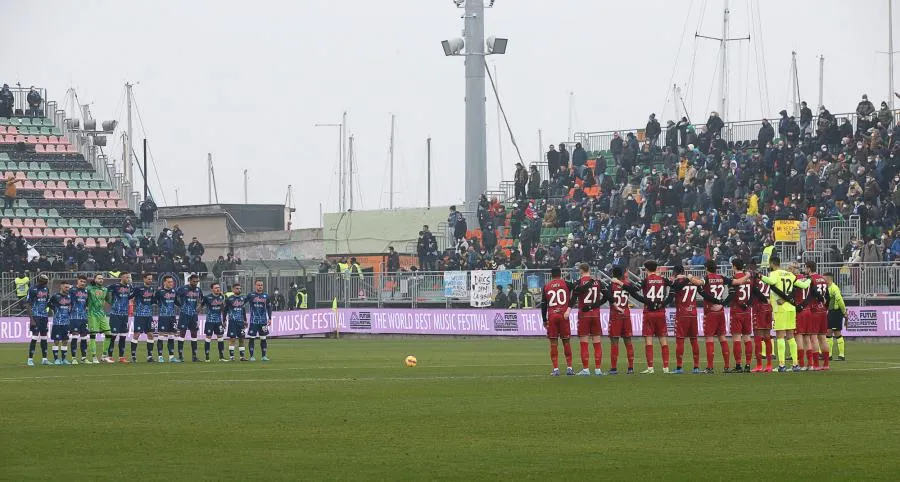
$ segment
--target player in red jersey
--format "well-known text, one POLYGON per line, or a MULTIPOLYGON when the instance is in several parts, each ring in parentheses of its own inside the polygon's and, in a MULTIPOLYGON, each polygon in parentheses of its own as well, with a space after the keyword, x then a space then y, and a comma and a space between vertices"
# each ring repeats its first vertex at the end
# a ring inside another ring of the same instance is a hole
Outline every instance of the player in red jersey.
POLYGON ((773 345, 771 335, 771 331, 773 327, 773 314, 770 302, 770 286, 762 281, 754 271, 756 264, 754 260, 750 265, 753 280, 752 287, 752 320, 754 332, 754 349, 756 361, 756 367, 750 372, 755 373, 764 372, 771 373, 773 369, 772 363, 773 355, 773 345), (767 364, 764 369, 762 363, 762 356, 763 346, 765 346, 767 364))
POLYGON ((618 338, 622 338, 626 349, 628 365, 626 374, 633 374, 634 350, 631 339, 632 335, 632 323, 629 304, 629 295, 646 304, 647 300, 624 277, 624 271, 620 266, 614 266, 611 272, 613 280, 610 285, 609 290, 606 296, 610 303, 609 325, 608 332, 611 344, 611 368, 608 374, 617 375, 617 363, 619 351, 618 338))
POLYGON ((733 280, 717 273, 717 266, 715 260, 709 260, 705 265, 707 272, 704 282, 704 293, 708 296, 704 296, 704 333, 706 340, 707 367, 705 372, 710 374, 715 372, 713 367, 715 346, 714 341, 718 337, 724 361, 726 373, 730 372, 730 352, 726 336, 726 319, 723 306, 726 302, 727 297, 726 293, 730 286, 741 285, 749 282, 749 276, 739 280, 733 280))
MULTIPOLYGON (((805 289, 799 288, 795 288, 792 293, 795 307, 796 305, 796 328, 794 332, 794 339, 797 345, 797 354, 799 360, 795 360, 794 364, 799 366, 801 371, 807 371, 809 368, 806 363, 806 351, 812 349, 810 341, 811 338, 809 308, 804 305, 811 292, 811 287, 805 289)), ((788 270, 795 275, 797 280, 804 280, 808 277, 802 272, 798 263, 792 263, 788 270)))
POLYGON ((692 373, 700 373, 699 364, 698 323, 696 298, 699 291, 699 287, 703 285, 703 281, 692 276, 685 276, 683 266, 677 265, 673 268, 676 276, 672 281, 672 285, 664 305, 669 305, 674 299, 676 311, 675 318, 676 353, 676 368, 674 374, 683 374, 683 366, 684 344, 685 338, 689 338, 691 343, 694 367, 692 373))
MULTIPOLYGON (((737 373, 742 372, 751 373, 750 364, 753 346, 751 341, 752 327, 752 284, 748 283, 733 287, 728 298, 730 302, 730 329, 732 337, 735 366, 732 372, 737 373), (745 355, 745 363, 742 371, 741 366, 742 351, 745 355)), ((739 280, 750 275, 744 271, 745 267, 744 261, 738 258, 732 259, 733 279, 739 280)))
POLYGON ((809 333, 807 337, 808 348, 807 355, 807 367, 812 366, 812 370, 820 370, 818 353, 821 353, 823 362, 822 370, 830 370, 829 358, 830 354, 828 349, 826 336, 828 327, 826 298, 828 290, 828 282, 825 277, 817 273, 817 264, 813 261, 806 261, 808 275, 811 280, 810 293, 806 299, 804 312, 808 311, 808 325, 809 333))
POLYGON ((578 321, 577 328, 580 344, 580 353, 583 369, 576 375, 585 376, 590 376, 589 363, 590 351, 589 344, 593 344, 594 351, 595 375, 602 376, 601 364, 602 358, 602 329, 600 319, 600 306, 606 301, 605 294, 605 287, 597 280, 591 278, 589 265, 581 262, 579 269, 581 277, 575 284, 573 292, 578 304, 578 321))
POLYGON ((642 294, 649 302, 644 305, 643 316, 643 335, 645 339, 645 353, 648 367, 641 374, 654 374, 653 340, 654 336, 659 340, 663 362, 663 373, 669 373, 669 351, 666 320, 664 303, 667 296, 667 289, 671 286, 671 281, 657 274, 658 264, 655 260, 648 260, 643 264, 647 274, 641 285, 642 294))
POLYGON ((566 375, 575 375, 572 366, 572 352, 569 339, 571 331, 569 320, 569 308, 571 297, 571 288, 568 283, 561 278, 561 269, 557 267, 551 270, 551 280, 543 287, 541 308, 543 321, 550 343, 550 355, 553 366, 551 376, 559 376, 558 339, 562 340, 567 367, 566 375))

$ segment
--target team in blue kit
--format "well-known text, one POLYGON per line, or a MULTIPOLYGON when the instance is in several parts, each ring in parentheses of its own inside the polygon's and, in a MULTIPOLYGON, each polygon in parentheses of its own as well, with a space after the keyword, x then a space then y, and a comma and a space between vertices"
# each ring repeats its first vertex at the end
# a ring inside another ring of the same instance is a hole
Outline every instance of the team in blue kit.
MULTIPOLYGON (((141 334, 146 336, 147 362, 183 362, 184 337, 191 333, 192 361, 197 362, 197 338, 200 312, 204 312, 205 362, 209 362, 212 339, 216 340, 220 362, 235 361, 235 351, 239 350, 239 361, 256 361, 255 342, 259 339, 262 361, 269 361, 267 337, 272 323, 272 301, 262 281, 255 281, 253 292, 245 295, 239 282, 231 285, 229 294, 225 294, 219 282, 210 283, 210 293, 204 295, 199 285, 199 277, 191 274, 186 285, 176 288, 174 276, 163 275, 160 287, 155 286, 153 274, 142 274, 140 286, 132 286, 130 273, 121 273, 118 281, 108 287, 105 303, 108 307, 111 341, 108 345, 106 363, 137 363, 137 348, 141 334), (125 345, 130 330, 131 336, 131 360, 124 358, 125 345), (112 357, 117 337, 120 343, 118 361, 112 357), (249 357, 245 353, 244 338, 249 338, 249 357), (129 313, 133 307, 133 325, 129 331, 129 313), (226 337, 229 341, 229 357, 224 354, 226 337), (164 358, 164 345, 167 345, 168 359, 164 358), (152 356, 154 344, 157 348, 157 357, 152 356), (177 357, 174 351, 177 340, 177 357), (158 318, 154 322, 154 310, 158 318)), ((31 314, 30 327, 32 333, 27 365, 34 366, 34 355, 37 344, 41 345, 43 365, 71 365, 101 363, 88 360, 89 315, 92 311, 87 279, 83 274, 77 277, 74 288, 69 281, 60 281, 57 293, 51 292, 48 278, 41 274, 27 293, 26 302, 31 314), (48 340, 52 340, 53 361, 48 360, 48 340)), ((104 309, 102 300, 98 309, 104 309)))

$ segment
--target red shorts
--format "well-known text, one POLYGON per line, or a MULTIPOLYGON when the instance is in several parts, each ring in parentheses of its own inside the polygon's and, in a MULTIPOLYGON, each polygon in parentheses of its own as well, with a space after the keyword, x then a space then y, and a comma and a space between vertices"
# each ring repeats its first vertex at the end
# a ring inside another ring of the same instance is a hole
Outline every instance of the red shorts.
POLYGON ((724 310, 716 311, 712 311, 706 310, 704 313, 704 336, 722 336, 726 335, 726 319, 724 310))
POLYGON ((771 330, 773 325, 773 317, 771 305, 767 304, 761 304, 754 307, 752 312, 753 326, 755 330, 771 330))
POLYGON ((682 315, 676 313, 675 330, 675 336, 678 338, 698 338, 698 320, 696 314, 690 314, 682 315))
POLYGON ((808 309, 805 309, 796 313, 796 326, 795 333, 800 334, 807 334, 811 333, 810 328, 810 313, 808 309))
POLYGON ((568 339, 571 334, 570 324, 568 319, 560 313, 561 314, 549 314, 548 318, 547 331, 548 338, 553 339, 561 338, 568 339))
POLYGON ((733 310, 730 317, 730 329, 732 336, 739 335, 747 335, 752 334, 752 319, 750 311, 744 312, 736 312, 733 310))
POLYGON ((818 312, 814 311, 810 311, 809 315, 810 319, 809 325, 811 334, 827 334, 828 328, 827 311, 818 312))
POLYGON ((577 332, 578 336, 602 335, 602 330, 599 312, 578 312, 577 332))
POLYGON ((608 333, 609 337, 632 337, 632 325, 630 311, 619 312, 613 308, 610 311, 608 333))
POLYGON ((663 337, 667 335, 666 317, 664 312, 660 311, 650 312, 643 312, 643 325, 642 336, 652 336, 663 337))

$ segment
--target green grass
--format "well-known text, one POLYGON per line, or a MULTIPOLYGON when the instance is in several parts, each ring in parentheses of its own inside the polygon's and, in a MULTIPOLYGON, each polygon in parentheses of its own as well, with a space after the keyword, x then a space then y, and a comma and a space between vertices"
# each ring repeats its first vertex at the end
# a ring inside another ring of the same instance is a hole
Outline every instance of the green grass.
MULTIPOLYGON (((848 360, 829 373, 653 376, 550 378, 545 340, 352 339, 272 341, 270 363, 43 367, 24 367, 25 345, 0 345, 0 478, 8 481, 59 478, 65 480, 254 480, 258 479, 355 480, 609 480, 717 480, 897 479, 900 469, 900 358, 896 344, 847 343, 848 360), (411 369, 400 367, 405 354, 416 354, 420 366, 411 369)), ((644 351, 637 345, 638 367, 644 351)), ((603 365, 610 363, 606 346, 603 365)))

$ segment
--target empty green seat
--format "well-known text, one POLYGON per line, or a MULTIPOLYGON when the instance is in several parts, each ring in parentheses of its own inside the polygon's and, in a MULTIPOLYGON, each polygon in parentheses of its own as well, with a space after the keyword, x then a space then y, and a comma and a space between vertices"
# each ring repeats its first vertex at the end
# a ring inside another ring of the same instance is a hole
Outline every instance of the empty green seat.
POLYGON ((0 161, 0 171, 6 171, 7 169, 7 165, 6 161, 0 161))
POLYGON ((43 121, 43 125, 45 126, 54 127, 54 123, 52 119, 48 118, 44 118, 43 121))
POLYGON ((95 218, 90 220, 90 226, 98 228, 101 227, 101 224, 99 219, 98 219, 95 218))
POLYGON ((0 153, 0 160, 7 161, 11 160, 10 159, 9 154, 4 152, 0 153))
POLYGON ((24 126, 31 126, 31 119, 26 117, 20 117, 16 119, 18 119, 19 125, 24 126))
POLYGON ((92 190, 110 190, 107 188, 102 188, 100 182, 96 181, 91 181, 89 184, 89 189, 92 190))
MULTIPOLYGON (((69 224, 67 220, 63 218, 59 218, 59 219, 55 221, 58 228, 68 228, 69 224)), ((52 218, 50 219, 54 219, 56 218, 52 218)))
POLYGON ((40 169, 43 171, 51 171, 51 168, 48 162, 44 161, 43 160, 40 164, 40 169))
POLYGON ((91 227, 91 223, 89 219, 83 219, 85 218, 81 219, 80 220, 80 225, 82 228, 86 228, 91 227))
POLYGON ((0 117, 0 125, 10 125, 10 119, 6 117, 0 117))
POLYGON ((62 134, 62 132, 59 128, 55 127, 52 127, 52 135, 59 136, 63 135, 62 134))
POLYGON ((40 135, 41 133, 41 128, 39 127, 32 126, 27 128, 27 131, 29 135, 40 135))
POLYGON ((52 208, 48 210, 49 217, 55 218, 59 218, 59 213, 57 209, 53 208, 52 208))
POLYGON ((88 230, 85 228, 79 228, 75 230, 78 237, 87 237, 88 235, 88 230))
POLYGON ((70 176, 68 171, 60 171, 59 174, 59 179, 63 181, 71 181, 70 176))
POLYGON ((110 237, 111 235, 109 229, 101 227, 100 229, 99 227, 99 236, 102 237, 110 237))
MULTIPOLYGON (((18 218, 22 218, 26 217, 26 210, 23 208, 18 208, 14 209, 14 217, 18 218)), ((7 212, 9 211, 8 209, 7 212)))
POLYGON ((48 176, 48 172, 44 171, 38 171, 37 175, 37 179, 39 180, 46 181, 49 179, 48 176))
POLYGON ((57 223, 57 220, 53 218, 48 218, 46 221, 47 227, 50 228, 55 228, 59 227, 57 223))
POLYGON ((28 163, 28 169, 31 171, 40 171, 40 166, 38 162, 34 161, 28 163))
POLYGON ((77 171, 75 171, 70 174, 70 179, 74 181, 80 181, 81 179, 81 173, 77 171))
POLYGON ((40 218, 46 218, 48 217, 48 213, 46 209, 42 208, 41 208, 37 210, 37 216, 40 218))
POLYGON ((21 199, 19 199, 15 202, 17 203, 17 207, 22 208, 28 208, 29 206, 29 204, 27 200, 23 198, 21 199))
POLYGON ((32 208, 27 208, 26 211, 26 216, 30 218, 37 218, 38 216, 36 209, 32 208))
POLYGON ((90 188, 90 181, 86 181, 82 180, 84 181, 79 181, 79 189, 84 190, 89 190, 90 188))
POLYGON ((53 135, 52 131, 52 127, 46 126, 40 128, 41 130, 41 134, 44 135, 53 135))
POLYGON ((100 237, 99 230, 96 228, 91 227, 93 228, 88 228, 87 233, 88 233, 87 236, 94 237, 100 237))
POLYGON ((55 181, 60 181, 59 174, 57 171, 50 171, 48 175, 49 179, 50 180, 55 181))

